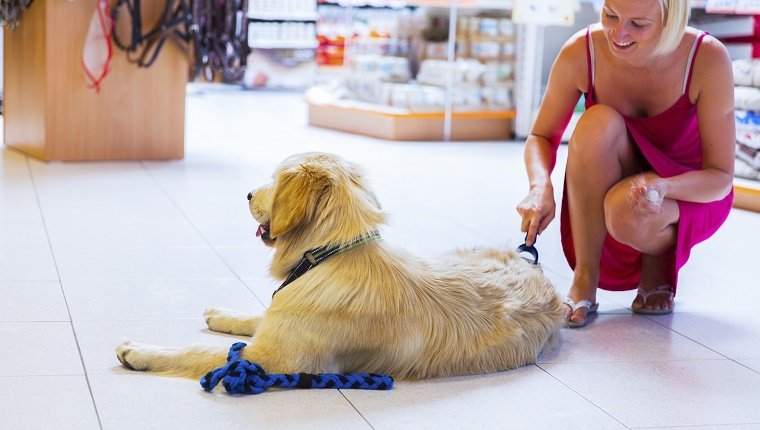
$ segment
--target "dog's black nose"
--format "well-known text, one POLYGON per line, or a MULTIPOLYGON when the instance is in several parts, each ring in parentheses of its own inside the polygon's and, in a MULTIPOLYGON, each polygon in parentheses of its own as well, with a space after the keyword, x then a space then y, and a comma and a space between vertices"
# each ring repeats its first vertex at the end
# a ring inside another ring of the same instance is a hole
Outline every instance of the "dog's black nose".
POLYGON ((247 196, 247 199, 250 201, 251 200, 253 195, 252 192, 249 192, 247 196))

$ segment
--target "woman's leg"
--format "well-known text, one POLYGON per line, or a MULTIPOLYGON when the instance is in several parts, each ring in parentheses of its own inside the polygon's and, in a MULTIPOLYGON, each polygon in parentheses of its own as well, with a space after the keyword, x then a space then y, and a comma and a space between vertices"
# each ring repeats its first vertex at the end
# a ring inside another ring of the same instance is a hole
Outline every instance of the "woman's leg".
MULTIPOLYGON (((643 253, 640 284, 642 290, 649 291, 666 283, 666 273, 665 260, 662 256, 664 252, 671 248, 676 239, 676 225, 679 220, 680 215, 677 203, 669 199, 665 199, 662 204, 662 208, 658 213, 652 214, 636 213, 627 202, 632 183, 637 183, 639 175, 646 178, 657 177, 654 172, 646 172, 623 180, 610 189, 604 201, 604 206, 607 230, 614 239, 643 253)), ((638 295, 631 306, 635 309, 646 308, 656 310, 670 309, 673 305, 671 298, 665 294, 657 294, 649 297, 645 304, 642 296, 638 295)))
MULTIPOLYGON (((621 115, 613 109, 604 105, 595 105, 587 110, 580 119, 570 140, 566 173, 566 178, 568 203, 576 262, 573 281, 568 297, 574 301, 589 300, 594 304, 600 273, 600 263, 602 247, 607 230, 605 221, 604 202, 608 191, 623 178, 640 170, 638 158, 628 135, 625 123, 621 115)), ((588 308, 579 308, 574 314, 568 316, 571 322, 580 323, 585 319, 588 308)))

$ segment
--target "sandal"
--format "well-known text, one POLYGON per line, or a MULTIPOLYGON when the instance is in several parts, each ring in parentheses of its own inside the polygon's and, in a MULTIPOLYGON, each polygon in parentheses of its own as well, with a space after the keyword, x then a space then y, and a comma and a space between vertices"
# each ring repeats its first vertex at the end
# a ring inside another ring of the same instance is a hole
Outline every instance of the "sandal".
POLYGON ((596 313, 598 308, 598 303, 592 303, 588 300, 581 300, 577 302, 577 303, 568 297, 566 298, 564 303, 571 308, 571 316, 579 309, 584 307, 588 309, 585 318, 580 322, 574 322, 567 319, 565 326, 569 328, 578 328, 582 327, 586 325, 591 315, 596 313))
POLYGON ((637 291, 637 294, 641 296, 643 300, 642 307, 637 309, 632 307, 632 311, 637 314, 652 315, 661 315, 673 313, 674 304, 673 300, 674 296, 673 288, 668 284, 663 284, 649 291, 644 291, 640 286, 637 291), (664 294, 668 295, 668 299, 672 305, 669 309, 647 309, 645 308, 648 298, 655 295, 664 295, 664 294))

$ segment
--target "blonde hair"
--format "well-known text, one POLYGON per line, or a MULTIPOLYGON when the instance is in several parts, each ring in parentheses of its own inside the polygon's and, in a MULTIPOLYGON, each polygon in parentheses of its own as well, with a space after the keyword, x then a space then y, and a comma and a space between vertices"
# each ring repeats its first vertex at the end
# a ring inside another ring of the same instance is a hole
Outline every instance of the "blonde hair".
POLYGON ((684 34, 690 15, 691 8, 688 0, 660 0, 661 9, 662 13, 663 29, 660 39, 654 51, 655 55, 665 55, 671 53, 679 44, 684 34))

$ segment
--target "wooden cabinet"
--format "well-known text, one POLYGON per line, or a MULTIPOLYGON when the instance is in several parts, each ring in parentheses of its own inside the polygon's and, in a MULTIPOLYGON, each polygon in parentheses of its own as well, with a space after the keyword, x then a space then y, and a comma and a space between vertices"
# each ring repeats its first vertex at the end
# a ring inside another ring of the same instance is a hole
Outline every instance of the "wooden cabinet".
MULTIPOLYGON (((188 77, 188 59, 181 49, 168 40, 153 67, 145 69, 128 62, 124 52, 114 49, 111 70, 98 93, 86 87, 81 66, 81 54, 89 25, 97 0, 58 1, 34 1, 23 14, 21 24, 14 31, 4 30, 4 136, 6 145, 43 160, 103 160, 178 159, 184 156, 185 87, 188 77)), ((144 27, 152 25, 160 14, 163 2, 142 2, 144 27)))

